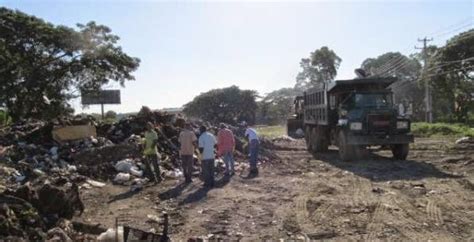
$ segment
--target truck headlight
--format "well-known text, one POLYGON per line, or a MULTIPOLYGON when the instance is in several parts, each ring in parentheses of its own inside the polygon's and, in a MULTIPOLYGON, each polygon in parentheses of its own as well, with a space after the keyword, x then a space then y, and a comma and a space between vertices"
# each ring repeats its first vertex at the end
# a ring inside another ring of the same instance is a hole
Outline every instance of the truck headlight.
POLYGON ((408 122, 406 121, 397 121, 397 129, 408 129, 408 122))
POLYGON ((354 122, 350 123, 350 129, 353 130, 361 130, 362 128, 362 123, 360 122, 354 122))

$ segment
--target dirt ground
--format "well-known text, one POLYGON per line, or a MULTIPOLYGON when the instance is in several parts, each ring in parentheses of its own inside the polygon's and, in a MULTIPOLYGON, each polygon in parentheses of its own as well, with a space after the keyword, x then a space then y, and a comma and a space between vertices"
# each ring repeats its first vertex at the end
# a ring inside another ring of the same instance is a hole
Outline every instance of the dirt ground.
POLYGON ((338 159, 337 150, 333 149, 316 159, 306 152, 304 141, 283 142, 274 151, 282 160, 263 164, 257 178, 245 178, 246 172, 234 176, 229 180, 218 176, 218 185, 213 189, 204 189, 196 177, 193 184, 185 185, 179 180, 168 179, 164 183, 154 186, 149 186, 138 192, 129 192, 129 187, 108 184, 106 187, 81 190, 86 210, 80 219, 90 223, 99 223, 113 228, 116 217, 127 218, 126 224, 146 230, 162 231, 155 218, 165 211, 170 215, 170 236, 173 240, 182 241, 192 238, 216 238, 249 240, 274 239, 305 239, 394 240, 474 241, 474 146, 456 149, 452 139, 417 139, 411 147, 411 153, 406 161, 392 161, 390 151, 375 151, 359 161, 343 162, 338 159))

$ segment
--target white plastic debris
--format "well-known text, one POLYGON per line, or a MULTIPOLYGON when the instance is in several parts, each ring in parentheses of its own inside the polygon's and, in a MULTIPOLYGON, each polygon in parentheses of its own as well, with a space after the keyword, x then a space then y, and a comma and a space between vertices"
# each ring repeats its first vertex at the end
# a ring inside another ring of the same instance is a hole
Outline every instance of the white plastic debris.
POLYGON ((114 228, 110 228, 105 232, 101 234, 97 237, 97 241, 104 242, 123 242, 123 226, 118 226, 117 233, 116 232, 114 228), (115 237, 117 236, 118 238, 115 237))
POLYGON ((46 175, 42 170, 38 169, 34 169, 33 172, 35 174, 38 176, 42 176, 46 175))
POLYGON ((130 169, 134 166, 133 164, 133 160, 131 159, 123 159, 125 160, 121 160, 116 163, 115 168, 118 172, 130 172, 130 169))
POLYGON ((91 137, 91 143, 96 144, 98 144, 98 139, 97 139, 92 136, 91 137))
POLYGON ((67 170, 70 172, 76 172, 77 171, 77 167, 75 165, 71 165, 67 164, 66 167, 67 165, 67 170))
POLYGON ((94 187, 98 187, 100 188, 105 186, 107 184, 100 182, 89 179, 85 181, 87 182, 85 183, 87 183, 94 187))
POLYGON ((119 173, 115 176, 114 181, 114 182, 121 183, 125 182, 130 180, 131 177, 130 174, 126 173, 119 173))
POLYGON ((169 178, 178 178, 184 175, 183 174, 180 170, 175 170, 173 171, 167 171, 165 172, 165 176, 169 178))
POLYGON ((148 214, 147 217, 149 222, 153 222, 158 223, 160 222, 160 217, 156 215, 152 214, 148 214))
POLYGON ((142 177, 143 175, 143 171, 137 169, 139 168, 135 167, 132 167, 130 170, 130 174, 137 177, 142 177))

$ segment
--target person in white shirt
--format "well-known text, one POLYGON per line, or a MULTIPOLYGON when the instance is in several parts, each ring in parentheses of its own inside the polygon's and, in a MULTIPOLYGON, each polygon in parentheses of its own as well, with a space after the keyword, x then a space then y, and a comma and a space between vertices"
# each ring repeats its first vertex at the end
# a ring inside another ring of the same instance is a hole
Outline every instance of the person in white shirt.
POLYGON ((259 174, 258 173, 257 163, 259 146, 259 140, 258 135, 255 129, 251 128, 249 128, 247 124, 245 124, 246 130, 244 135, 248 138, 249 149, 250 159, 249 157, 250 170, 250 174, 255 175, 259 174))
POLYGON ((201 153, 202 159, 201 158, 202 175, 204 182, 204 186, 209 187, 214 186, 214 170, 215 148, 217 141, 213 134, 210 133, 205 126, 201 126, 200 129, 201 134, 198 141, 199 145, 199 149, 201 153))

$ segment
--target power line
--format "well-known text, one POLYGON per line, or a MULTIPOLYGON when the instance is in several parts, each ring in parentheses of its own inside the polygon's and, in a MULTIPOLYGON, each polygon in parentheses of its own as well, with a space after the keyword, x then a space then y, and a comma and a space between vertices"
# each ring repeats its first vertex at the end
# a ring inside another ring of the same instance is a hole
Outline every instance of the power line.
POLYGON ((430 77, 442 75, 458 71, 462 70, 466 70, 470 68, 473 68, 474 66, 474 65, 469 65, 471 66, 466 66, 461 68, 450 70, 442 72, 436 73, 425 75, 422 76, 423 79, 427 77, 430 77))
POLYGON ((467 22, 473 21, 474 20, 471 16, 469 17, 464 19, 459 22, 450 25, 445 27, 441 28, 434 32, 427 35, 431 36, 435 35, 441 32, 445 32, 446 30, 451 29, 458 26, 466 23, 467 22))
POLYGON ((390 74, 389 73, 398 71, 402 69, 408 65, 410 64, 409 60, 406 60, 406 59, 401 63, 399 64, 388 70, 387 70, 386 74, 390 74))
POLYGON ((452 33, 456 32, 463 29, 463 28, 472 26, 474 24, 470 23, 465 25, 464 25, 455 29, 445 32, 432 36, 435 37, 439 37, 452 33))
POLYGON ((403 56, 400 55, 400 56, 395 57, 392 59, 388 61, 384 64, 381 66, 377 68, 376 69, 375 73, 378 73, 376 74, 383 72, 383 70, 384 70, 395 63, 401 60, 402 58, 403 60, 403 56))
POLYGON ((474 60, 474 57, 471 57, 469 58, 458 60, 442 62, 435 62, 436 65, 432 66, 425 71, 427 71, 435 69, 442 67, 451 65, 459 63, 462 64, 464 64, 464 62, 467 62, 471 60, 474 60))
MULTIPOLYGON (((474 34, 474 31, 470 33, 465 33, 464 35, 452 40, 443 46, 439 48, 444 48, 454 45, 458 44, 458 42, 466 39, 472 38, 474 34)), ((473 28, 472 30, 474 30, 473 28)), ((471 31, 470 29, 469 31, 471 31)))
POLYGON ((397 59, 395 60, 387 63, 380 68, 378 68, 376 74, 379 75, 385 72, 389 69, 393 67, 395 65, 399 64, 399 63, 404 61, 404 56, 402 55, 394 59, 397 59))
POLYGON ((465 61, 474 60, 474 57, 471 57, 467 58, 458 60, 448 61, 435 62, 433 62, 437 64, 452 63, 462 62, 465 61))

